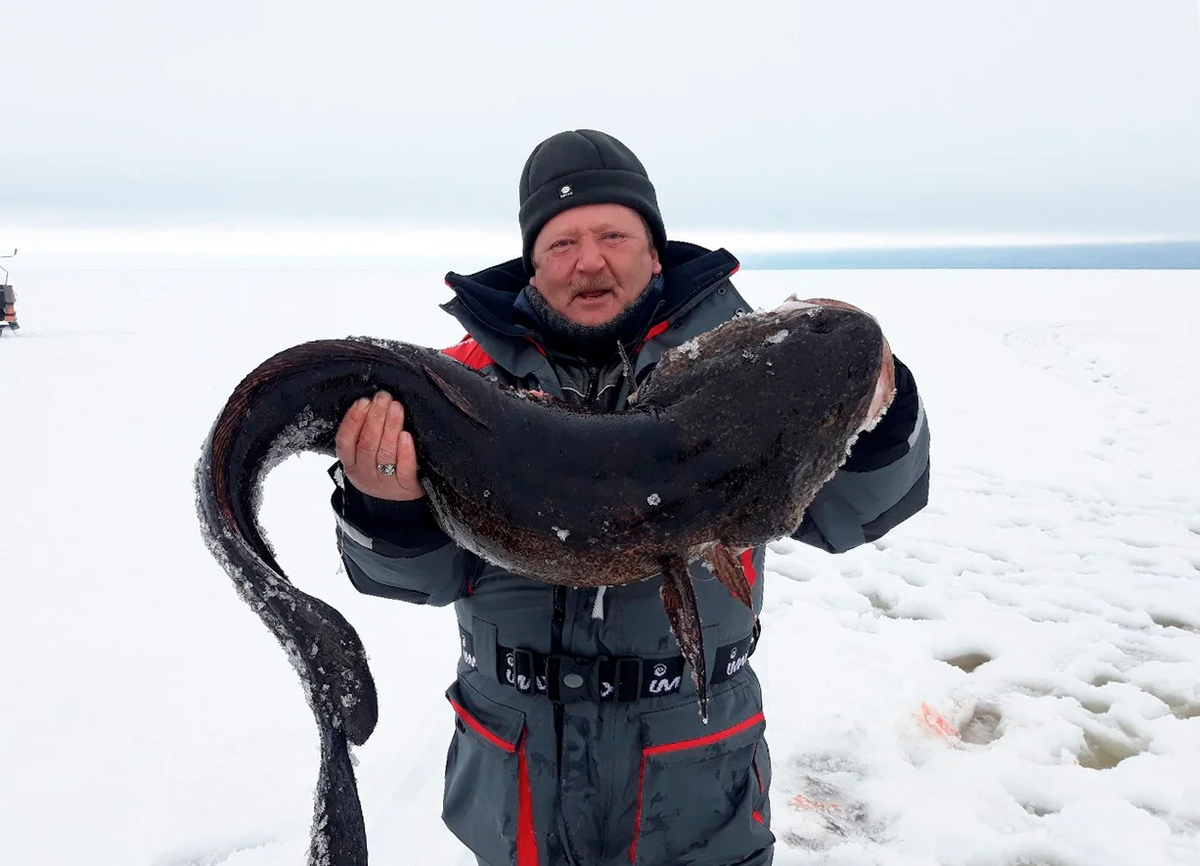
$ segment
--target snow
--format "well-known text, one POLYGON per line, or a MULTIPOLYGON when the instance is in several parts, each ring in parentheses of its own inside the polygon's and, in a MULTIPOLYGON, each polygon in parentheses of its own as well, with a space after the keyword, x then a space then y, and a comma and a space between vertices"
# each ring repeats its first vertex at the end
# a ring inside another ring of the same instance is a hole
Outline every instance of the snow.
MULTIPOLYGON (((1200 462, 1192 323, 1200 320, 1198 272, 910 271, 742 272, 736 282, 753 307, 772 308, 789 295, 841 298, 871 311, 920 383, 934 438, 933 491, 928 509, 880 541, 836 558, 787 540, 768 553, 763 640, 751 663, 763 680, 773 765, 772 800, 780 866, 1111 866, 1200 863, 1200 462)), ((304 340, 355 333, 449 346, 462 332, 437 306, 442 274, 398 271, 132 271, 14 270, 23 330, 0 341, 0 584, 4 593, 0 678, 7 688, 0 721, 0 831, 6 863, 280 866, 304 862, 318 760, 316 727, 286 656, 205 549, 194 512, 191 470, 214 415, 239 378, 271 353, 304 340)), ((379 687, 380 727, 355 754, 373 863, 475 864, 439 821, 444 757, 454 720, 443 696, 460 650, 452 613, 357 595, 339 569, 324 457, 287 459, 265 481, 262 525, 295 584, 339 608, 364 638, 379 687)))

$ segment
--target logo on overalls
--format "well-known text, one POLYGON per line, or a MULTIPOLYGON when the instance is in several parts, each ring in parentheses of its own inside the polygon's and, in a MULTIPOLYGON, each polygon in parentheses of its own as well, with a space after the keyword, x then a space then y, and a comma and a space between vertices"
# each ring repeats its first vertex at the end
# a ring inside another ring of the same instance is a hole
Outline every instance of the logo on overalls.
POLYGON ((569 185, 563 185, 559 191, 560 195, 560 199, 573 195, 573 188, 569 185))
POLYGON ((474 669, 477 669, 477 659, 468 647, 468 639, 466 635, 462 635, 460 639, 462 646, 462 658, 465 664, 474 669))
POLYGON ((531 684, 529 676, 522 674, 518 674, 516 670, 516 660, 513 652, 508 652, 505 657, 506 665, 505 677, 508 684, 513 685, 521 691, 529 693, 531 684))
POLYGON ((677 676, 672 679, 662 678, 655 680, 651 680, 648 686, 650 692, 655 695, 668 694, 672 693, 680 688, 682 679, 681 676, 677 676))
POLYGON ((654 675, 661 678, 666 674, 667 668, 665 664, 660 663, 654 666, 654 675))
POLYGON ((745 655, 739 655, 736 646, 730 654, 732 660, 726 665, 726 674, 729 678, 747 664, 748 660, 748 649, 745 655))
POLYGON ((608 698, 613 693, 614 689, 612 683, 601 681, 601 698, 608 698))

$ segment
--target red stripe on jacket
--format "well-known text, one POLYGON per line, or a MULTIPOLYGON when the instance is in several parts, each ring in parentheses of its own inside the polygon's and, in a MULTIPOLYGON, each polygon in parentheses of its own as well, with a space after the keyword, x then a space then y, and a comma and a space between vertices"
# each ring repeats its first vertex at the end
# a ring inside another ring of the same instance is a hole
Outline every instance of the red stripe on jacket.
POLYGON ((494 359, 484 350, 479 346, 475 339, 467 335, 458 343, 442 350, 443 353, 478 371, 494 363, 494 359))
POLYGON ((645 344, 645 343, 669 329, 670 325, 669 321, 664 320, 654 326, 648 331, 638 347, 638 352, 645 344))

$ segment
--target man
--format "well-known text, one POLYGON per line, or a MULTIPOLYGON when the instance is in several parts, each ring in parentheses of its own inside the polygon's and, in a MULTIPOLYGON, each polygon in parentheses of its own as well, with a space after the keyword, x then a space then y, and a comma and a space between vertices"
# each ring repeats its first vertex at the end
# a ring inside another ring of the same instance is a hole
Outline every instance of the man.
MULTIPOLYGON (((492 566, 454 544, 435 524, 418 478, 414 447, 401 404, 383 392, 350 408, 336 436, 344 483, 333 495, 347 573, 361 592, 423 604, 455 604, 462 646, 457 680, 447 692, 458 721, 448 758, 443 817, 450 829, 488 866, 603 866, 681 863, 752 866, 771 863, 769 764, 759 682, 746 661, 757 639, 764 550, 747 551, 739 557, 752 586, 753 612, 700 565, 692 567, 710 671, 708 724, 699 720, 695 694, 659 599, 659 577, 626 586, 577 590, 539 583, 492 566)), ((443 307, 465 326, 468 336, 446 353, 510 386, 550 393, 568 403, 609 411, 621 409, 664 351, 749 310, 729 280, 739 265, 730 253, 667 240, 653 187, 640 160, 618 140, 599 131, 581 130, 555 134, 532 151, 519 182, 523 257, 470 276, 447 275, 456 297, 443 307)), ((876 408, 896 389, 890 408, 875 427, 859 437, 847 462, 815 499, 794 537, 835 553, 878 537, 925 505, 928 487, 928 437, 913 377, 888 351, 876 408)))

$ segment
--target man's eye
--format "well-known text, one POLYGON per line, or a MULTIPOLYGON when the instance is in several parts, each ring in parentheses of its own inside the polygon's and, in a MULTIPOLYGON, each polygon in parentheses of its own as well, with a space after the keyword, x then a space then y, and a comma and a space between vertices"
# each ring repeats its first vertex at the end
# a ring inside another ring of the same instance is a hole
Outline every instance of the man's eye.
POLYGON ((551 249, 564 248, 570 245, 571 241, 563 239, 554 242, 551 247, 551 249))
POLYGON ((621 239, 625 237, 624 233, 618 232, 609 232, 602 236, 606 239, 611 240, 621 239))

